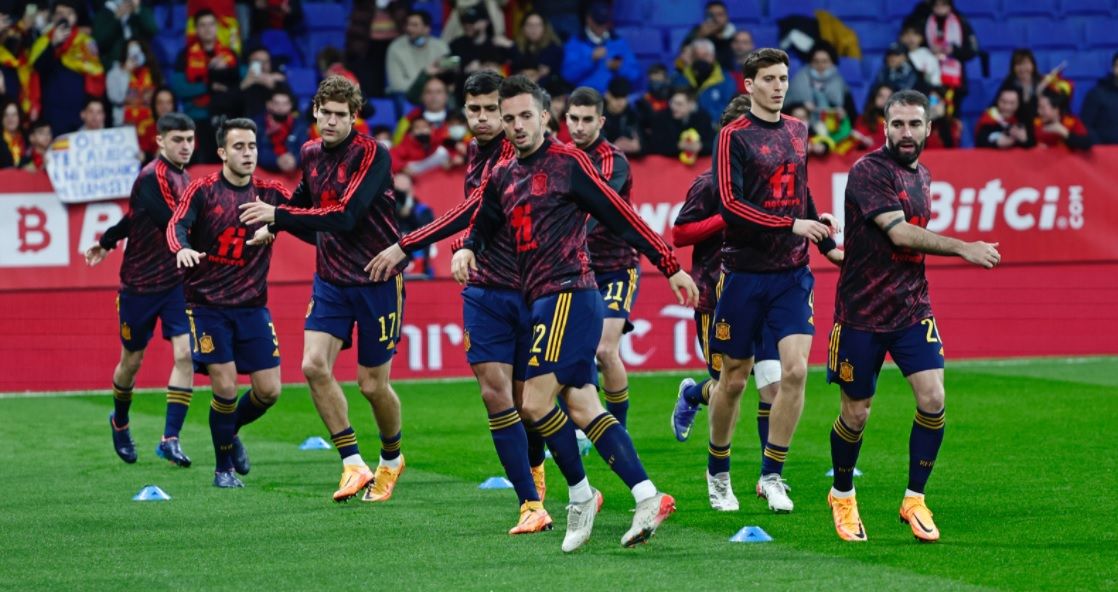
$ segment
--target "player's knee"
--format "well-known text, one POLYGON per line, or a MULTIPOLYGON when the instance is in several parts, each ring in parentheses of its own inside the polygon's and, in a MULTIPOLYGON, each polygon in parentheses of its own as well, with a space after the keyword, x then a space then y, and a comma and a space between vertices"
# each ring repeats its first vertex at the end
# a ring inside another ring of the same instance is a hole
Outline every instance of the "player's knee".
POLYGON ((513 400, 512 393, 510 389, 494 385, 487 385, 483 384, 481 387, 481 396, 486 408, 492 411, 500 411, 513 406, 513 400))
POLYGON ((596 352, 596 356, 599 364, 603 369, 613 367, 620 364, 619 348, 612 344, 599 344, 596 352))
POLYGON ((926 388, 917 393, 917 404, 920 410, 929 413, 937 413, 944 408, 945 402, 945 395, 944 388, 939 385, 926 388))
POLYGON ((725 396, 734 399, 740 398, 746 386, 747 376, 727 376, 724 374, 722 378, 718 383, 716 387, 719 391, 720 396, 725 396))
POLYGON ((252 388, 253 389, 255 396, 263 403, 270 406, 276 403, 281 393, 281 387, 279 383, 252 388))
POLYGON ((324 357, 308 356, 302 360, 302 371, 307 380, 311 382, 318 382, 330 378, 330 370, 324 357))
POLYGON ((141 367, 144 356, 144 351, 140 351, 136 352, 127 352, 122 357, 120 363, 123 370, 130 375, 135 375, 141 367))
POLYGON ((529 397, 521 402, 520 410, 522 417, 533 423, 542 419, 555 405, 549 405, 547 401, 542 399, 537 400, 534 398, 529 397))
POLYGON ((785 382, 791 385, 803 385, 806 381, 808 368, 806 361, 797 360, 784 363, 782 363, 780 381, 785 382))
POLYGON ((844 401, 841 411, 841 416, 844 423, 853 430, 863 430, 868 420, 871 411, 870 400, 861 401, 857 400, 844 401))

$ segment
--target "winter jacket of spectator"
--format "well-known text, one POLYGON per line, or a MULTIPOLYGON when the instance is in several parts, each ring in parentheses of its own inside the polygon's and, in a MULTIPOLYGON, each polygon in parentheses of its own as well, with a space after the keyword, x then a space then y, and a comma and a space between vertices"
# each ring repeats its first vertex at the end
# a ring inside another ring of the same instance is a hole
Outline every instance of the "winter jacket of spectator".
POLYGON ((75 27, 68 39, 57 45, 51 43, 53 28, 46 31, 32 46, 29 58, 38 77, 39 99, 41 106, 41 117, 49 122, 55 136, 74 131, 81 126, 80 112, 87 96, 103 96, 105 83, 103 66, 97 56, 96 44, 91 37, 75 27))
POLYGON ((389 46, 387 56, 387 91, 394 93, 406 93, 418 75, 438 59, 449 53, 449 47, 445 41, 430 35, 422 47, 415 46, 407 36, 403 35, 394 40, 389 46))
POLYGON ((1118 144, 1118 78, 1111 75, 1100 80, 1096 86, 1087 93, 1081 112, 1081 116, 1084 123, 1096 136, 1099 144, 1118 144))
POLYGON ((816 109, 835 108, 844 107, 845 97, 848 92, 847 85, 836 67, 832 67, 828 72, 821 76, 810 67, 803 67, 791 80, 784 104, 813 103, 816 109))
MULTIPOLYGON (((732 23, 728 23, 721 32, 714 35, 705 37, 714 44, 718 63, 726 70, 732 70, 734 67, 734 56, 732 48, 732 42, 733 38, 737 32, 736 26, 732 23)), ((680 46, 685 47, 698 37, 701 25, 695 25, 688 34, 680 46)))
POLYGON ((962 121, 953 117, 942 117, 932 121, 932 130, 925 145, 925 149, 944 149, 959 148, 961 143, 963 130, 963 125, 962 121))
POLYGON ((522 52, 514 47, 511 65, 513 73, 526 69, 535 69, 542 65, 546 65, 551 70, 546 77, 541 77, 539 84, 544 87, 552 79, 560 76, 563 68, 564 52, 563 46, 558 44, 552 44, 535 51, 528 51, 522 52))
POLYGON ((212 84, 216 82, 223 84, 232 92, 238 87, 240 80, 236 53, 216 41, 213 51, 207 52, 198 41, 194 41, 191 45, 182 50, 177 58, 175 70, 171 76, 171 86, 174 93, 183 104, 185 114, 196 120, 204 119, 209 116, 213 97, 212 84), (226 66, 218 69, 210 69, 209 62, 218 55, 226 59, 226 66))
POLYGON ((713 122, 703 109, 697 109, 684 122, 673 118, 670 109, 655 113, 652 118, 650 132, 642 146, 646 154, 657 154, 677 158, 680 152, 678 145, 682 131, 693 128, 698 132, 702 146, 699 155, 710 155, 713 149, 714 139, 713 122))
POLYGON ((281 138, 271 136, 280 129, 280 123, 273 122, 271 116, 266 113, 254 117, 258 132, 257 140, 259 165, 266 170, 276 172, 280 170, 277 163, 278 158, 284 154, 293 154, 298 165, 302 145, 308 141, 308 122, 306 118, 293 111, 286 122, 282 122, 285 127, 289 126, 285 135, 281 138))
POLYGON ((404 136, 402 140, 390 150, 392 170, 394 174, 402 171, 410 163, 420 161, 434 154, 443 144, 447 140, 448 134, 447 130, 445 126, 432 130, 430 139, 426 144, 422 143, 411 134, 404 136))
POLYGON ((1070 132, 1066 139, 1059 135, 1048 131, 1044 129, 1045 125, 1038 116, 1034 122, 1034 135, 1038 146, 1056 147, 1065 146, 1070 149, 1077 150, 1087 150, 1096 142, 1093 135, 1080 119, 1070 114, 1065 114, 1059 122, 1070 132))
MULTIPOLYGON (((998 148, 997 139, 999 134, 1008 134, 1010 129, 1019 123, 1017 117, 1003 118, 996 108, 992 107, 981 115, 976 125, 975 146, 981 148, 998 148)), ((1028 138, 1024 144, 1017 143, 1014 147, 1033 147, 1036 143, 1034 132, 1034 127, 1027 122, 1024 126, 1027 132, 1028 138)))
POLYGON ((617 139, 624 137, 634 139, 640 139, 640 125, 639 116, 636 110, 632 105, 628 105, 623 113, 617 114, 606 111, 605 115, 606 120, 602 128, 602 133, 610 143, 615 143, 617 139))
POLYGON ((580 35, 568 41, 565 46, 562 73, 564 80, 575 86, 587 86, 604 93, 610 81, 615 76, 620 76, 635 84, 640 78, 640 67, 628 43, 611 32, 599 43, 595 43, 585 31, 580 35), (595 50, 600 44, 606 48, 606 54, 599 60, 595 61, 592 57, 595 50), (621 64, 616 72, 609 70, 608 63, 614 58, 620 58, 621 64))
POLYGON ((720 119, 722 112, 736 94, 737 86, 735 81, 725 75, 721 65, 715 62, 711 73, 701 85, 697 84, 691 64, 675 72, 672 77, 672 86, 685 86, 696 90, 698 107, 708 114, 713 122, 720 119))

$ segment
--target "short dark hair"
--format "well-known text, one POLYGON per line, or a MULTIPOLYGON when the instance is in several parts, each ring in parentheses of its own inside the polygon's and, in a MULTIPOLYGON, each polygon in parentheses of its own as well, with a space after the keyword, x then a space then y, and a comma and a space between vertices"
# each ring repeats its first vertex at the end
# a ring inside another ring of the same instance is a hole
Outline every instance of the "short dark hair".
POLYGON ((284 95, 288 97, 292 103, 293 106, 298 107, 298 101, 296 96, 292 89, 286 84, 281 83, 277 85, 269 95, 269 100, 279 95, 284 95))
POLYGON ((718 0, 710 0, 705 4, 705 9, 709 9, 713 6, 719 6, 725 9, 727 8, 725 2, 718 0))
POLYGON ((28 127, 28 132, 32 133, 37 130, 45 127, 49 129, 51 126, 50 122, 46 119, 40 118, 32 121, 28 127))
POLYGON ((821 51, 827 54, 833 63, 837 66, 839 59, 837 50, 831 43, 824 41, 818 41, 811 49, 809 57, 813 58, 815 54, 821 51))
POLYGON ((489 94, 497 92, 503 79, 499 73, 491 70, 482 70, 472 73, 466 80, 463 87, 465 95, 472 96, 477 96, 489 94))
POLYGON ((787 53, 779 49, 773 48, 763 48, 753 52, 747 57, 742 69, 744 78, 749 79, 755 79, 758 72, 762 69, 778 64, 789 65, 789 59, 787 53))
POLYGON ((407 12, 407 18, 414 16, 419 17, 425 26, 430 27, 432 24, 432 19, 431 15, 427 12, 422 10, 414 9, 407 12))
POLYGON ((107 116, 110 112, 107 102, 103 99, 99 97, 93 96, 87 96, 82 103, 82 107, 81 111, 83 111, 87 108, 92 104, 96 103, 100 105, 106 114, 107 116))
POLYGON ((254 134, 257 133, 257 126, 253 120, 246 118, 233 118, 221 121, 216 131, 216 136, 217 146, 221 148, 225 147, 226 137, 229 130, 238 129, 252 131, 254 134))
POLYGON ((180 112, 171 112, 165 114, 159 118, 156 124, 158 134, 161 135, 175 131, 194 131, 196 128, 195 123, 191 118, 180 112))
POLYGON ((746 94, 742 94, 735 97, 727 106, 722 113, 719 123, 720 126, 724 126, 742 116, 750 110, 751 106, 751 97, 746 94))
POLYGON ((211 16, 218 20, 214 11, 208 8, 204 8, 195 12, 192 18, 193 22, 196 26, 199 19, 207 16, 211 16))
POLYGON ((1058 112, 1061 117, 1065 115, 1069 112, 1069 96, 1066 94, 1050 88, 1046 88, 1039 94, 1044 97, 1045 97, 1058 112))
POLYGON ((925 122, 930 121, 929 104, 928 97, 919 91, 911 90, 904 90, 893 93, 884 105, 883 112, 887 122, 889 119, 889 112, 892 106, 897 104, 901 105, 918 106, 923 109, 925 122))
POLYGON ((599 116, 604 112, 604 101, 602 95, 596 90, 592 88, 583 86, 575 89, 568 98, 568 106, 593 106, 599 116))
POLYGON ((545 105, 549 103, 542 88, 537 84, 523 75, 514 75, 503 80, 499 88, 499 97, 501 101, 525 94, 531 95, 538 107, 542 110, 546 108, 545 105))

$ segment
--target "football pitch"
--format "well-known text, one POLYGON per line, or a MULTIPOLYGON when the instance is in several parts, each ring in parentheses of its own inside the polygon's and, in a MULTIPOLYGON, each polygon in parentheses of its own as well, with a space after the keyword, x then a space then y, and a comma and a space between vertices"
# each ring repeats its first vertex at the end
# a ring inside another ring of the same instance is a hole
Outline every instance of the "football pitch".
MULTIPOLYGON (((892 365, 884 372, 863 445, 856 487, 869 542, 855 545, 837 540, 827 505, 830 426, 837 413, 837 392, 815 368, 809 379, 806 407, 785 469, 796 511, 773 516, 751 492, 760 462, 754 416, 757 393, 748 386, 733 451, 733 471, 742 509, 735 513, 714 513, 705 498, 706 410, 700 413, 690 442, 677 443, 668 426, 680 374, 640 375, 631 378, 630 431, 652 480, 677 498, 678 511, 647 545, 625 550, 618 543, 631 518, 632 496, 595 453, 584 458, 591 481, 606 497, 590 543, 571 556, 561 553, 567 491, 560 472, 549 460, 547 508, 555 520, 555 531, 513 538, 505 534, 518 518, 513 490, 480 490, 479 482, 502 473, 486 425, 485 413, 473 381, 398 383, 404 418, 403 449, 408 465, 392 500, 384 504, 331 502, 341 467, 335 450, 301 451, 297 445, 309 436, 327 436, 303 385, 287 386, 277 407, 241 434, 253 462, 244 490, 218 490, 211 485, 213 456, 207 424, 209 390, 198 389, 183 435, 184 450, 196 461, 192 469, 176 469, 153 455, 162 428, 165 400, 160 392, 135 396, 131 427, 141 459, 134 466, 121 463, 111 450, 107 422, 111 397, 94 395, 0 399, 0 464, 4 485, 0 503, 0 589, 174 590, 713 590, 766 589, 965 590, 1118 589, 1118 521, 1113 498, 1118 489, 1115 419, 1118 415, 1118 358, 951 363, 947 371, 947 435, 928 489, 928 501, 943 535, 939 544, 919 545, 896 517, 907 475, 907 442, 915 404, 906 384, 892 365), (774 538, 772 543, 730 544, 729 537, 746 524, 760 526, 774 538), (170 502, 131 502, 145 484, 157 484, 173 498, 170 502)), ((345 386, 365 458, 375 458, 378 443, 369 408, 352 384, 345 386)))

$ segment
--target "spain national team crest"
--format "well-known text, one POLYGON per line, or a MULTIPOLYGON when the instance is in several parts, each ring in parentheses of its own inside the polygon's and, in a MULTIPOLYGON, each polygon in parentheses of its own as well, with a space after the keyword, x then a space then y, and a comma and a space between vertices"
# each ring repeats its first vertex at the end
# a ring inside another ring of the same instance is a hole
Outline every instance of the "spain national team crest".
POLYGON ((214 347, 213 340, 211 336, 204 334, 198 338, 198 343, 199 349, 202 354, 209 354, 213 352, 215 348, 214 347))
POLYGON ((844 382, 853 382, 854 378, 853 370, 854 371, 853 365, 846 361, 842 361, 839 366, 839 379, 844 382))
POLYGON ((728 341, 731 337, 730 324, 726 322, 719 322, 715 324, 715 339, 722 341, 728 341))
POLYGON ((131 340, 132 338, 131 327, 126 323, 121 323, 120 327, 121 337, 125 340, 131 340))
POLYGON ((314 304, 314 300, 312 297, 308 304, 306 312, 306 318, 310 317, 313 310, 314 304))
POLYGON ((722 354, 714 353, 711 357, 711 367, 714 371, 721 372, 722 368, 723 362, 722 354))
POLYGON ((468 353, 471 348, 471 343, 470 334, 468 330, 464 332, 463 345, 464 343, 464 351, 468 353))
POLYGON ((536 173, 531 180, 531 196, 542 196, 547 192, 548 178, 545 173, 536 173))

